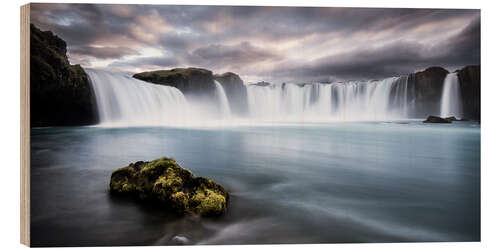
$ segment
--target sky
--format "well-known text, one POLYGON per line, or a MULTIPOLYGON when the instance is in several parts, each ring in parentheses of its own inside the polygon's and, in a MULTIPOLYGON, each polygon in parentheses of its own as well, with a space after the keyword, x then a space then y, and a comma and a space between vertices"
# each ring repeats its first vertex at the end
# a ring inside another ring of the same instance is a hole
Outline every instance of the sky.
POLYGON ((50 30, 67 42, 69 62, 88 68, 97 68, 131 74, 145 71, 183 67, 200 67, 209 69, 216 73, 233 72, 239 74, 245 82, 269 81, 274 82, 316 82, 379 79, 411 73, 433 66, 441 66, 453 71, 466 65, 480 64, 480 11, 463 9, 409 9, 387 8, 345 8, 220 6, 83 4, 37 3, 31 5, 31 22, 43 30, 50 30))

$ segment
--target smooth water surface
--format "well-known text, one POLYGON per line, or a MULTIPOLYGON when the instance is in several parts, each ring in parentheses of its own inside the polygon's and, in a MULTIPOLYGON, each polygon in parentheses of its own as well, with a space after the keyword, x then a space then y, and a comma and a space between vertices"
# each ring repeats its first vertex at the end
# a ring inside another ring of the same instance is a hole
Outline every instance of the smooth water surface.
POLYGON ((118 128, 85 127, 65 128, 43 128, 31 130, 31 238, 33 246, 63 246, 201 244, 302 243, 434 241, 480 241, 480 126, 474 123, 458 122, 451 124, 423 124, 419 121, 386 123, 380 122, 298 124, 247 127, 243 126, 209 129, 154 127, 118 128), (229 214, 215 220, 195 217, 177 218, 150 204, 142 204, 132 199, 121 199, 109 195, 109 178, 113 170, 139 160, 151 160, 163 156, 170 156, 197 175, 209 177, 226 187, 231 195, 229 214))

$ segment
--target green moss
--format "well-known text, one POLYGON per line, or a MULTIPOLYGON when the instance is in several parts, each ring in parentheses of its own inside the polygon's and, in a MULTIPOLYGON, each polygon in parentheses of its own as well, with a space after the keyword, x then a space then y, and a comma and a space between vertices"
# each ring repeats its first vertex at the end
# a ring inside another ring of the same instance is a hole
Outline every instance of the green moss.
POLYGON ((183 181, 179 175, 172 169, 171 168, 166 170, 166 182, 164 186, 165 187, 172 188, 173 191, 178 191, 183 185, 183 181))
POLYGON ((172 158, 160 158, 149 162, 137 162, 116 170, 112 174, 110 184, 110 188, 113 193, 130 194, 135 195, 141 199, 151 199, 156 200, 168 205, 175 211, 180 214, 187 213, 194 213, 206 216, 217 216, 223 214, 226 209, 229 195, 222 186, 207 178, 200 177, 196 177, 188 170, 179 166, 172 158))
POLYGON ((189 199, 190 199, 189 195, 183 192, 179 191, 180 192, 173 193, 170 198, 173 208, 179 213, 185 213, 189 208, 189 199))
POLYGON ((121 193, 122 192, 128 192, 133 187, 129 184, 128 180, 129 179, 125 177, 124 179, 118 180, 114 182, 112 182, 111 186, 111 190, 117 192, 121 193))
POLYGON ((196 204, 195 211, 196 213, 202 215, 207 216, 218 215, 225 210, 226 200, 224 196, 209 189, 202 190, 200 189, 193 195, 192 200, 196 204))
POLYGON ((135 186, 130 183, 131 174, 130 167, 123 167, 125 168, 120 168, 114 171, 113 171, 111 179, 114 180, 110 182, 110 188, 112 192, 115 192, 120 193, 133 191, 134 187, 135 186))

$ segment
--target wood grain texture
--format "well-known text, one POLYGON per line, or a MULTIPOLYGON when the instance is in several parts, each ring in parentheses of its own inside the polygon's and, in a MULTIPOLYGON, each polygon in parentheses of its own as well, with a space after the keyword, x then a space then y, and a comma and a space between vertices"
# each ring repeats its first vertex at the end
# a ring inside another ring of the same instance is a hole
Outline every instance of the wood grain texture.
POLYGON ((30 246, 30 4, 21 6, 20 24, 21 26, 20 34, 21 38, 20 51, 21 56, 20 65, 20 74, 21 83, 20 98, 21 102, 20 106, 21 120, 21 170, 20 205, 21 209, 20 218, 21 222, 20 223, 21 234, 20 239, 21 243, 30 246))

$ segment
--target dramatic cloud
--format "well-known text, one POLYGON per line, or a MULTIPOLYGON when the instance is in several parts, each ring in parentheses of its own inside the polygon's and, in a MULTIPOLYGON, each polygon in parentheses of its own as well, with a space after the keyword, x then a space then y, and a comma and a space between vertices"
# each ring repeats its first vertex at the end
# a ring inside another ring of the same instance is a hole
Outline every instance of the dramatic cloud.
POLYGON ((368 44, 365 48, 358 49, 331 56, 322 57, 309 63, 297 64, 290 64, 284 63, 279 65, 274 70, 266 73, 277 76, 294 79, 325 81, 355 79, 375 79, 383 77, 394 76, 411 73, 417 70, 421 70, 430 66, 444 66, 453 70, 468 64, 480 64, 480 38, 479 30, 480 28, 479 19, 475 19, 459 33, 439 43, 430 45, 416 42, 406 42, 401 40, 381 46, 372 46, 368 44))
POLYGON ((196 64, 209 65, 214 65, 217 67, 229 66, 238 69, 244 66, 256 63, 261 63, 266 61, 280 58, 279 56, 269 51, 254 46, 248 42, 241 42, 240 44, 234 45, 210 45, 206 47, 199 48, 194 51, 192 57, 190 57, 192 62, 196 64))
POLYGON ((139 55, 139 52, 133 49, 126 47, 103 47, 83 46, 79 46, 74 48, 70 47, 70 55, 88 56, 101 59, 120 58, 129 55, 139 55))
MULTIPOLYGON (((109 63, 109 67, 114 68, 121 68, 123 71, 131 73, 131 74, 138 73, 137 71, 142 71, 142 69, 149 70, 157 70, 166 68, 170 68, 175 66, 179 63, 176 58, 166 57, 142 57, 134 59, 125 61, 116 61, 110 64, 109 63), (141 70, 136 70, 138 64, 139 66, 140 64, 141 70)), ((112 70, 114 69, 109 69, 112 70)))
POLYGON ((410 73, 434 65, 442 66, 452 70, 465 65, 480 63, 480 11, 459 9, 331 8, 203 6, 148 5, 38 4, 32 4, 32 22, 44 30, 51 30, 68 42, 70 61, 87 66, 131 73, 155 69, 192 66, 209 68, 215 72, 233 71, 243 76, 246 81, 312 81, 362 79, 374 79, 410 73))

